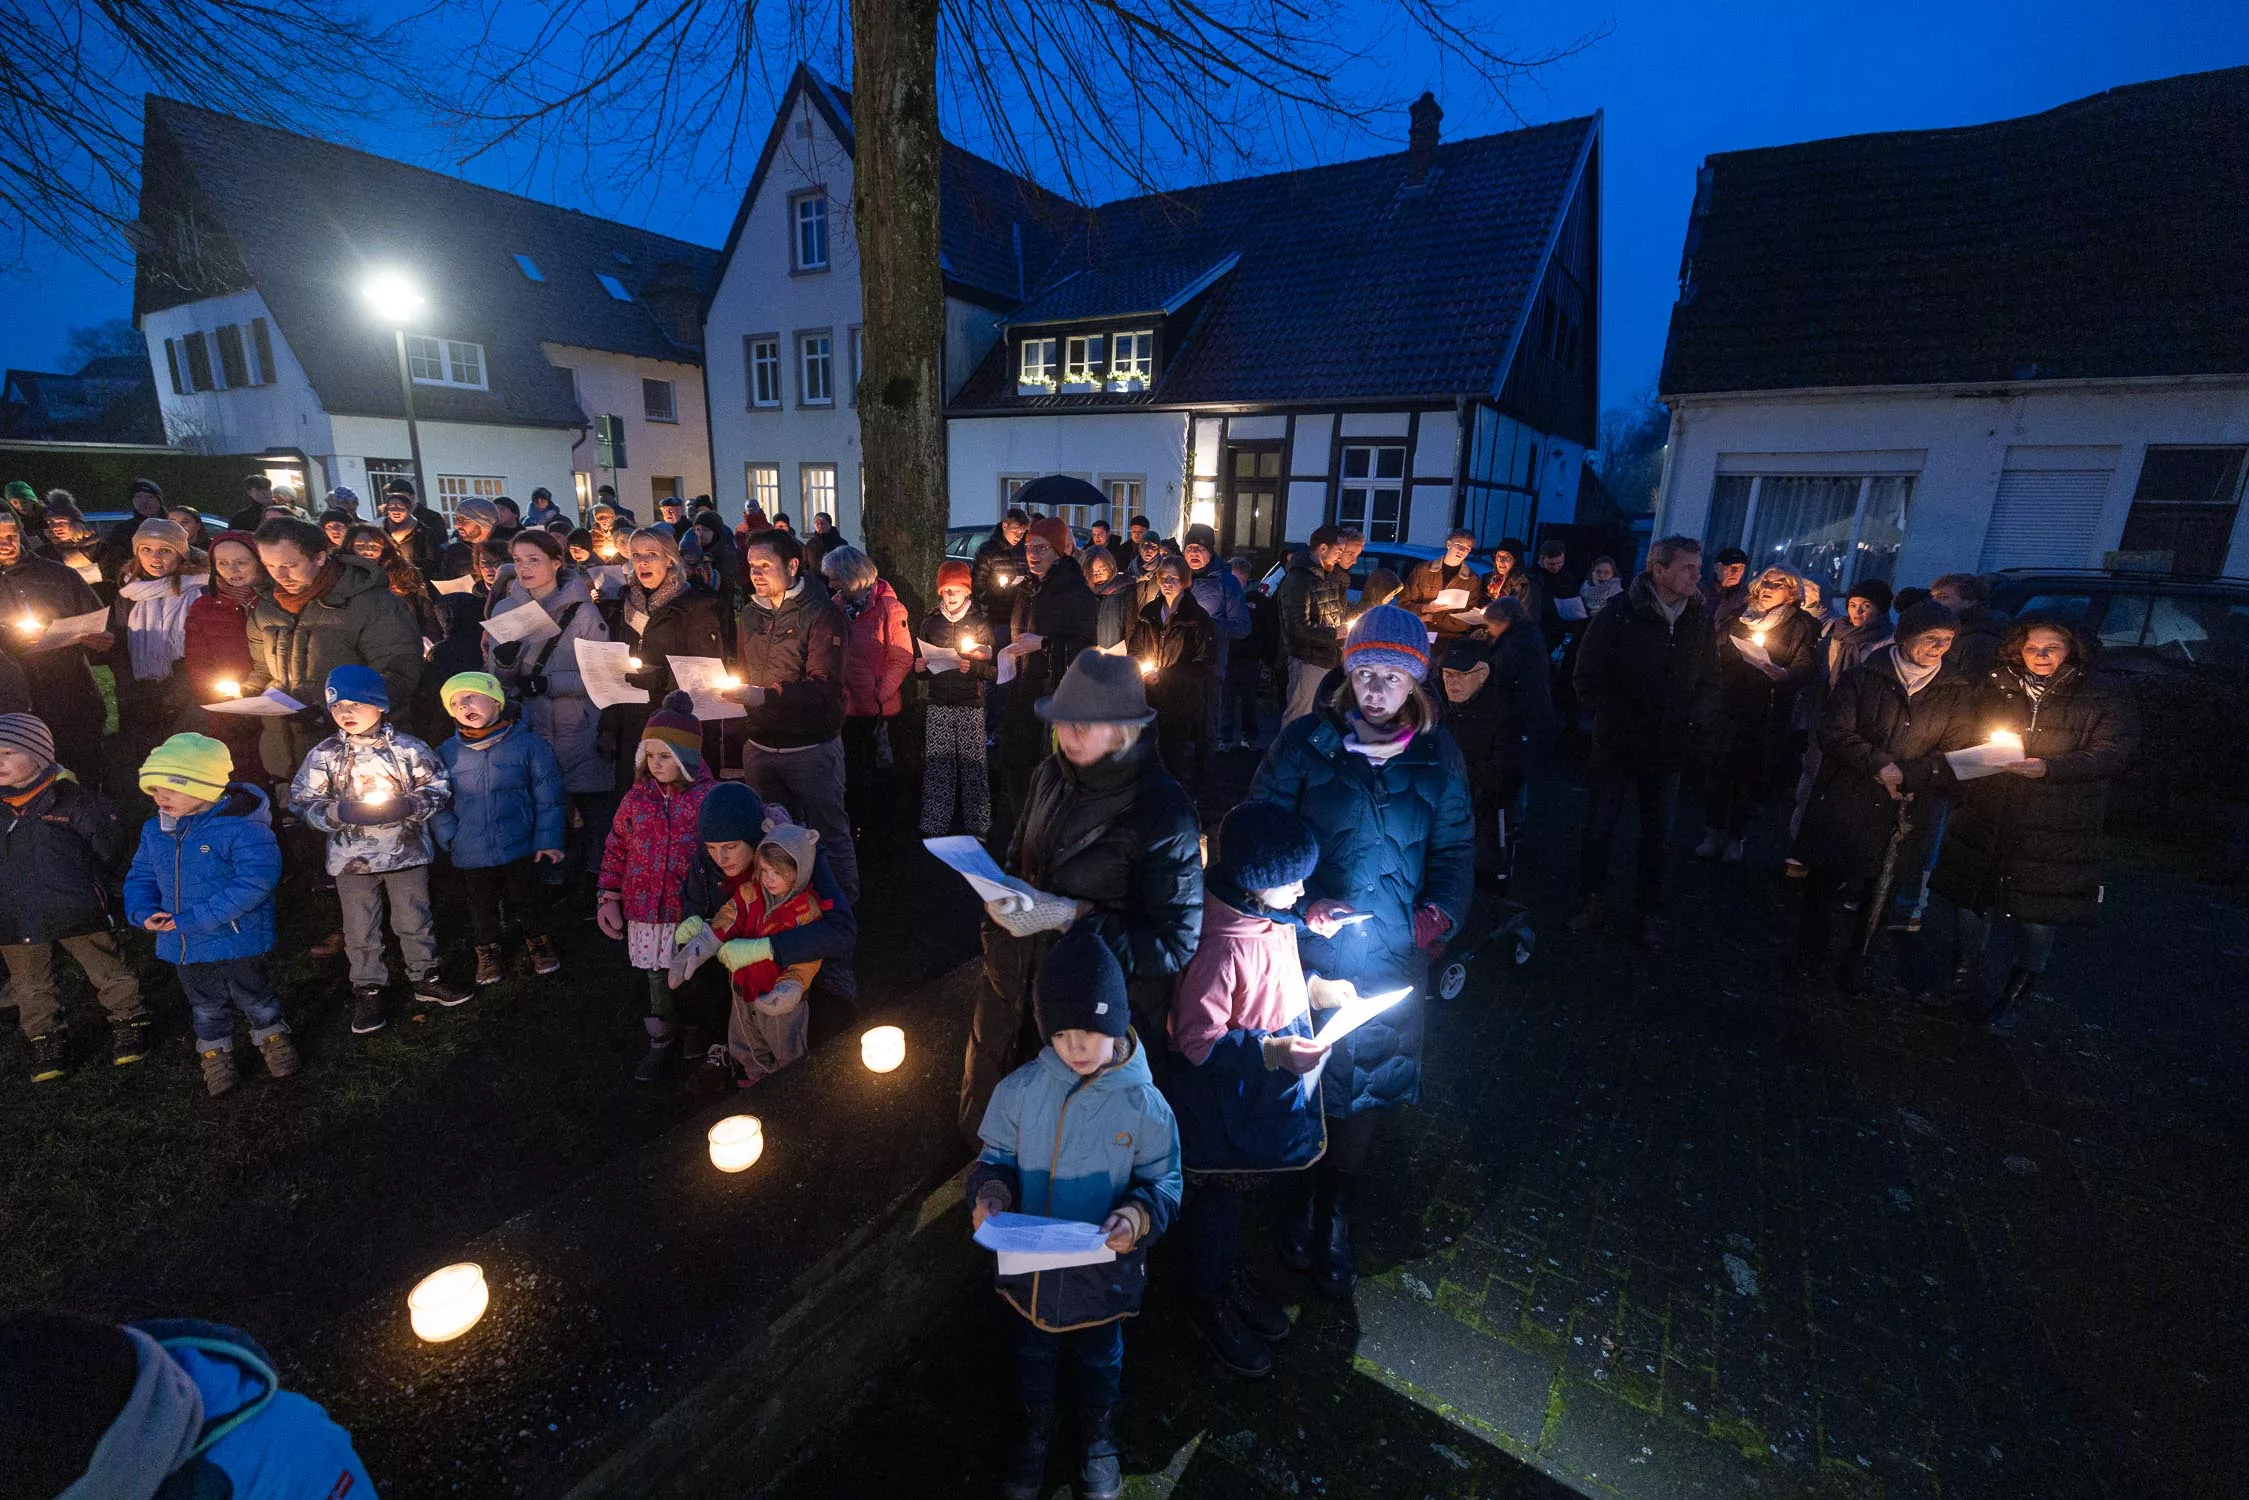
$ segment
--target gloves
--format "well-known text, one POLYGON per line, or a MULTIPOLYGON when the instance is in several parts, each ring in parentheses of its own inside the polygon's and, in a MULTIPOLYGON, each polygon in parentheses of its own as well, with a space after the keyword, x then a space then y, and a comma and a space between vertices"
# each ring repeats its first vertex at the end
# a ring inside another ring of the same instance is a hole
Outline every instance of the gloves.
POLYGON ((350 826, 378 826, 405 821, 405 805, 396 797, 377 803, 356 799, 344 799, 337 804, 335 814, 337 821, 350 826))
POLYGON ((772 948, 769 940, 763 938, 732 939, 720 947, 717 955, 721 963, 732 973, 746 966, 771 959, 772 948))
POLYGON ((708 930, 708 924, 701 916, 689 916, 675 927, 674 940, 676 947, 684 947, 692 943, 703 933, 708 930))
POLYGON ((1414 943, 1417 949, 1434 956, 1452 927, 1452 921, 1442 910, 1433 904, 1426 904, 1416 911, 1413 918, 1414 943))
POLYGON ((669 988, 676 989, 686 982, 722 945, 717 933, 699 918, 692 918, 680 925, 678 931, 684 935, 694 928, 691 936, 678 943, 667 973, 669 988))
POLYGON ((793 980, 784 979, 777 982, 770 991, 753 999, 753 1007, 762 1014, 779 1017, 793 1013, 803 1003, 804 993, 802 985, 793 980))

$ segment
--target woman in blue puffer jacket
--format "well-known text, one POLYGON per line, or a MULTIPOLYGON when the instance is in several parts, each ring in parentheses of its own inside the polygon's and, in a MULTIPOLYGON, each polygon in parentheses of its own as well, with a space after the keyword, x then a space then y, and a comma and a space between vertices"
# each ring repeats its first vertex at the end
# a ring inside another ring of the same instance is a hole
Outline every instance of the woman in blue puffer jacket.
POLYGON ((1378 1111, 1415 1101, 1418 1095, 1425 990, 1431 958, 1466 918, 1473 893, 1473 817, 1463 756, 1421 687, 1428 670, 1428 633, 1418 615, 1384 604, 1363 612, 1343 648, 1342 680, 1311 713, 1290 722, 1270 748, 1253 781, 1251 797, 1285 806, 1311 826, 1320 844, 1319 863, 1307 885, 1306 921, 1318 931, 1346 912, 1367 915, 1325 937, 1308 935, 1300 947, 1305 970, 1352 982, 1362 996, 1410 986, 1415 993, 1360 1027, 1329 1053, 1320 1093, 1329 1121, 1329 1153, 1312 1173, 1284 1232, 1283 1257, 1296 1269, 1317 1270, 1316 1287, 1331 1297, 1348 1297, 1356 1278, 1347 1222, 1354 1180, 1366 1160, 1378 1111))
POLYGON ((452 783, 453 797, 430 825, 438 846, 448 851, 467 888, 480 987, 502 980, 502 899, 525 935, 528 957, 536 974, 552 974, 560 968, 537 878, 536 864, 563 859, 568 804, 560 762, 551 745, 507 714, 503 687, 490 673, 464 672, 446 680, 439 698, 458 731, 435 750, 452 783))

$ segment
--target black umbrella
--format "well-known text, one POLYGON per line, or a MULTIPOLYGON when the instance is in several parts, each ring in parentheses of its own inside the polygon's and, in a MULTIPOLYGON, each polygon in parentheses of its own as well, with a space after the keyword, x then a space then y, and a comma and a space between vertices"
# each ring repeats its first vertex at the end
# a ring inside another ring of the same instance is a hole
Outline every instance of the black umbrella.
POLYGON ((1010 503, 1027 510, 1036 509, 1051 515, 1061 506, 1107 506, 1107 498, 1089 482, 1069 475, 1050 474, 1031 481, 1018 490, 1010 503))

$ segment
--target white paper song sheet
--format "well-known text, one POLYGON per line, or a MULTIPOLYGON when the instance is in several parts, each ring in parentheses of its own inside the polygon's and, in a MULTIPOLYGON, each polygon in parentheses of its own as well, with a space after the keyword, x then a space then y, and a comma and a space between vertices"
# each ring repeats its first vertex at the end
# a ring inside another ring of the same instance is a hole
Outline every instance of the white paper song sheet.
POLYGON ((717 658, 671 654, 667 659, 678 687, 691 695, 695 717, 705 722, 716 720, 746 717, 747 710, 741 705, 718 695, 734 684, 724 662, 717 658))
POLYGON ((459 595, 471 593, 477 587, 477 581, 473 574, 466 573, 453 577, 434 580, 431 585, 437 593, 444 595, 459 595))
POLYGON ((249 697, 225 699, 202 705, 208 712, 253 717, 282 717, 302 711, 305 705, 277 689, 268 687, 263 693, 249 697))
POLYGON ((1470 605, 1469 589, 1463 588, 1441 589, 1431 602, 1432 607, 1448 610, 1464 610, 1470 605))
POLYGON ((1016 638, 998 652, 996 677, 999 684, 1005 684, 1014 681, 1022 656, 1043 646, 1043 639, 1035 634, 1027 634, 1016 638))
POLYGON ((1588 618, 1588 611, 1582 599, 1574 596, 1560 596, 1553 601, 1558 616, 1565 621, 1581 621, 1588 618))
POLYGON ((1741 656, 1753 665, 1762 668, 1772 666, 1772 661, 1762 636, 1753 631, 1744 634, 1729 637, 1741 656))
POLYGON ((960 670, 961 658, 958 651, 917 638, 917 651, 931 674, 938 674, 960 670))
POLYGON ((2021 762, 2026 757, 2019 739, 2008 741, 1991 742, 1947 753, 1946 758, 1957 780, 1970 781, 2001 773, 2004 768, 2021 762))
POLYGON ((581 638, 574 643, 577 663, 588 698, 598 709, 621 705, 645 705, 650 701, 648 692, 631 684, 626 676, 630 672, 631 646, 624 642, 598 642, 581 638))
POLYGON ((514 642, 530 643, 544 640, 559 633, 558 627, 542 605, 534 601, 504 611, 485 620, 482 628, 495 642, 503 644, 514 642))
POLYGON ((1115 1252, 1106 1245, 1106 1236, 1100 1225, 1006 1212, 992 1214, 974 1234, 976 1243, 997 1253, 999 1275, 1014 1275, 1115 1261, 1115 1252))
POLYGON ((1455 611, 1451 619, 1462 625, 1472 627, 1485 625, 1489 623, 1482 612, 1473 610, 1455 611))
MULTIPOLYGON (((1410 986, 1370 996, 1360 996, 1342 1006, 1326 1012, 1326 1018, 1316 1028, 1313 1041, 1322 1047, 1332 1047, 1366 1022, 1410 996, 1414 990, 1410 986)), ((1308 1100, 1319 1076, 1319 1070, 1300 1079, 1299 1088, 1301 1096, 1308 1100)))
POLYGON ((1012 893, 1040 899, 1044 894, 1023 880, 1005 873, 978 839, 967 835, 924 838, 923 843, 930 853, 964 877, 982 900, 990 901, 1012 893))
POLYGON ((70 646, 107 630, 110 611, 105 607, 78 615, 68 616, 45 622, 34 622, 33 628, 25 630, 20 622, 9 633, 18 649, 25 653, 46 652, 70 646))

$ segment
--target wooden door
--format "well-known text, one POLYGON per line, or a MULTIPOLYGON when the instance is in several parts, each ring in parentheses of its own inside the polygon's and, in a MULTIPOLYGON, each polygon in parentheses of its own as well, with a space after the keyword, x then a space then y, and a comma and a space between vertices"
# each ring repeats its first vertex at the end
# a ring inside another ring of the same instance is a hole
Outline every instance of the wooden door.
POLYGON ((1217 532, 1223 554, 1243 553, 1260 558, 1275 547, 1283 490, 1281 444, 1275 443, 1228 443, 1224 467, 1225 486, 1220 499, 1217 532))

